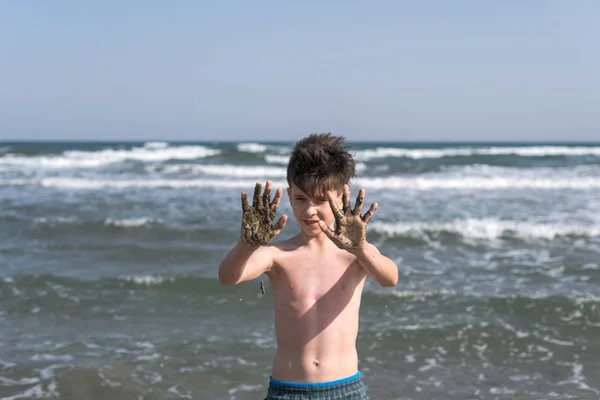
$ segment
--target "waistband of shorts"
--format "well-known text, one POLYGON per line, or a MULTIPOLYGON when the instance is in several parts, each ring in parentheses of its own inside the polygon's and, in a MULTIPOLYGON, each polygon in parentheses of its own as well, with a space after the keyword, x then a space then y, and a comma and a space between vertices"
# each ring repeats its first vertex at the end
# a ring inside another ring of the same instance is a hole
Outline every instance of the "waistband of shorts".
POLYGON ((335 387, 352 383, 359 380, 361 375, 360 370, 357 373, 349 377, 327 382, 311 382, 307 383, 299 382, 293 382, 283 381, 277 380, 270 376, 270 385, 275 387, 286 388, 309 389, 314 388, 328 388, 335 387))

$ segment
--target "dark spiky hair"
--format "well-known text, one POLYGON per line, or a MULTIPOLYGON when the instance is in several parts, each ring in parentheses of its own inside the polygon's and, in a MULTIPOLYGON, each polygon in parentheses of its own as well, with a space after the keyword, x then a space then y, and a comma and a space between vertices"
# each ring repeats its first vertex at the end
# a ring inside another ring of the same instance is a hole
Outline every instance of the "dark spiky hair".
POLYGON ((345 184, 355 175, 355 163, 349 151, 351 147, 345 143, 345 138, 341 136, 333 136, 330 132, 320 134, 312 134, 296 143, 292 152, 287 169, 287 181, 290 186, 294 184, 309 196, 323 195, 328 190, 333 190, 341 188, 345 184))

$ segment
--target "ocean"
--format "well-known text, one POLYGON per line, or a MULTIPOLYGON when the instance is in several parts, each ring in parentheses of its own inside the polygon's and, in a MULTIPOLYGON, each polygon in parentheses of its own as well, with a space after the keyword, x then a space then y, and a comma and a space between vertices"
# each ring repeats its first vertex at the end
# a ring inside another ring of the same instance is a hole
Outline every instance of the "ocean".
MULTIPOLYGON (((252 191, 255 182, 271 179, 276 187, 286 188, 286 165, 293 143, 179 143, 156 142, 136 143, 0 142, 0 399, 264 399, 275 348, 271 287, 263 297, 257 280, 229 288, 218 284, 218 263, 239 238, 240 190, 252 191)), ((368 280, 364 290, 357 345, 363 377, 373 400, 408 399, 599 399, 600 390, 600 143, 365 143, 352 143, 359 173, 351 183, 353 197, 360 186, 366 189, 366 203, 379 202, 379 207, 368 227, 367 239, 399 265, 399 284, 392 288, 381 288, 368 280)), ((298 229, 285 194, 278 213, 292 217, 277 240, 293 236, 298 229)))

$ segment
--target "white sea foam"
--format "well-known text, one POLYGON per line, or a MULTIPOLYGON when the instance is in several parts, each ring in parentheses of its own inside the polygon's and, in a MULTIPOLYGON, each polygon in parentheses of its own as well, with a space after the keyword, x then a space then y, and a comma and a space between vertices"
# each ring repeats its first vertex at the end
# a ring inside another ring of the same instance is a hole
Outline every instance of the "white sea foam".
POLYGON ((265 161, 270 164, 282 164, 287 165, 290 159, 290 156, 272 155, 265 155, 265 161))
POLYGON ((43 354, 36 354, 32 356, 31 355, 30 360, 35 361, 59 361, 68 362, 73 360, 73 356, 67 354, 63 355, 43 354))
POLYGON ((236 393, 241 392, 256 392, 264 388, 263 387, 263 386, 259 384, 257 385, 252 385, 242 384, 238 386, 233 388, 229 388, 228 392, 230 396, 235 396, 236 393))
POLYGON ((57 224, 72 224, 77 222, 79 220, 75 217, 41 217, 35 219, 35 222, 42 224, 54 225, 57 224))
POLYGON ((0 377, 0 384, 2 384, 2 386, 9 386, 13 385, 20 386, 33 384, 37 383, 41 380, 40 379, 36 377, 23 377, 17 380, 1 376, 0 377))
POLYGON ((146 341, 142 342, 135 342, 134 344, 138 347, 146 349, 151 349, 155 348, 155 346, 152 342, 146 341))
MULTIPOLYGON (((593 177, 561 178, 554 179, 548 178, 488 178, 452 177, 444 178, 438 177, 396 177, 374 178, 358 178, 352 181, 353 185, 371 189, 428 191, 433 190, 505 190, 516 189, 529 190, 533 189, 546 190, 595 190, 600 189, 600 179, 593 177)), ((194 179, 190 180, 164 179, 113 180, 56 177, 58 178, 26 179, 18 179, 0 180, 0 185, 7 186, 36 185, 50 188, 67 189, 94 190, 108 188, 242 188, 254 187, 257 179, 194 179)), ((287 187, 285 180, 272 182, 275 187, 287 187)))
POLYGON ((457 189, 455 190, 493 190, 516 189, 540 189, 581 190, 600 189, 600 180, 596 177, 585 177, 557 179, 547 178, 505 178, 501 177, 479 178, 466 176, 460 177, 442 177, 438 176, 430 177, 422 176, 420 177, 396 177, 374 178, 359 178, 354 180, 354 184, 367 188, 381 189, 432 190, 457 189))
POLYGON ((416 159, 431 158, 454 157, 481 155, 515 155, 525 157, 566 156, 596 156, 600 157, 600 147, 568 146, 525 146, 521 147, 461 147, 438 149, 412 149, 388 147, 379 147, 375 149, 360 150, 355 153, 355 160, 367 161, 372 159, 394 157, 402 157, 416 159))
MULTIPOLYGON (((22 179, 0 181, 0 185, 37 185, 49 188, 80 190, 96 190, 108 188, 124 189, 131 188, 170 188, 174 189, 189 188, 253 188, 257 180, 225 180, 213 179, 203 180, 199 179, 195 180, 170 180, 166 179, 152 180, 103 180, 76 178, 46 178, 38 180, 22 179)), ((280 187, 285 187, 285 181, 274 181, 272 185, 280 187)))
POLYGON ((515 179, 564 179, 595 178, 600 179, 600 165, 580 165, 565 167, 554 167, 522 168, 509 167, 488 165, 484 164, 472 164, 468 165, 459 165, 445 166, 442 172, 425 175, 425 177, 438 176, 442 176, 448 178, 484 178, 488 179, 492 178, 515 179))
MULTIPOLYGON (((449 296, 453 296, 458 295, 456 291, 444 289, 439 290, 393 290, 386 294, 393 295, 394 297, 405 298, 409 298, 422 299, 435 296, 442 296, 444 297, 449 296)), ((376 293, 385 294, 379 291, 376 293)))
POLYGON ((168 389, 168 392, 174 394, 180 398, 191 399, 193 399, 193 396, 190 394, 192 393, 188 391, 185 393, 180 392, 176 384, 168 389))
POLYGON ((98 151, 66 151, 59 155, 52 155, 28 157, 10 154, 0 159, 0 165, 17 166, 21 167, 57 169, 70 168, 94 168, 130 160, 146 162, 157 162, 171 160, 190 160, 208 157, 219 154, 220 150, 197 145, 179 146, 165 146, 165 143, 152 143, 126 150, 105 149, 98 151))
POLYGON ((427 233, 438 233, 445 232, 460 235, 466 238, 480 240, 495 240, 506 236, 527 239, 543 239, 550 240, 560 237, 568 236, 589 237, 600 237, 600 225, 594 226, 525 222, 486 218, 488 219, 469 219, 455 220, 448 222, 415 222, 385 223, 376 221, 370 224, 369 228, 375 231, 392 237, 399 236, 420 236, 427 233))
POLYGON ((139 227, 152 224, 158 222, 154 219, 149 217, 142 217, 138 218, 114 219, 109 218, 104 221, 104 224, 108 226, 113 226, 129 228, 132 227, 139 227))
MULTIPOLYGON (((167 174, 189 173, 202 174, 216 176, 239 177, 252 177, 256 178, 271 177, 286 177, 287 172, 286 168, 267 166, 244 166, 227 164, 223 165, 211 164, 176 164, 174 165, 151 165, 145 168, 150 172, 161 172, 167 174)), ((367 166, 363 163, 358 163, 356 166, 357 171, 364 171, 367 166)))
POLYGON ((168 174, 187 173, 193 173, 219 176, 240 177, 286 177, 286 168, 263 166, 245 166, 227 165, 199 164, 177 164, 175 165, 155 165, 146 167, 148 171, 156 171, 168 174))
POLYGON ((265 152, 267 150, 267 146, 257 143, 241 143, 237 145, 237 147, 238 151, 242 152, 259 153, 265 152))
POLYGON ((48 391, 43 390, 42 384, 38 384, 25 390, 24 392, 13 395, 0 398, 0 400, 18 400, 22 399, 43 398, 51 398, 56 397, 56 393, 54 385, 48 385, 48 391))
POLYGON ((162 358, 161 357, 161 354, 158 353, 155 353, 151 354, 141 355, 136 358, 136 361, 151 361, 162 358))
POLYGON ((163 284, 161 283, 165 282, 172 282, 176 279, 173 277, 158 276, 150 275, 145 275, 141 276, 128 276, 121 278, 124 280, 130 282, 150 286, 163 284))

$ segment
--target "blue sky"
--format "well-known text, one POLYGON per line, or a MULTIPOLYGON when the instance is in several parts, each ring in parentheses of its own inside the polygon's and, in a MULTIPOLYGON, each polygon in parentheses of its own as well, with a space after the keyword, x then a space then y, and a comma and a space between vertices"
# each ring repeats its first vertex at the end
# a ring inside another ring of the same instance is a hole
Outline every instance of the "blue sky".
POLYGON ((293 140, 312 132, 330 131, 358 140, 600 140, 600 2, 595 0, 559 1, 317 1, 110 1, 94 2, 0 1, 0 139, 169 140, 293 140))

